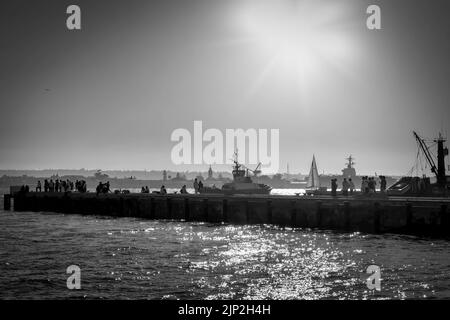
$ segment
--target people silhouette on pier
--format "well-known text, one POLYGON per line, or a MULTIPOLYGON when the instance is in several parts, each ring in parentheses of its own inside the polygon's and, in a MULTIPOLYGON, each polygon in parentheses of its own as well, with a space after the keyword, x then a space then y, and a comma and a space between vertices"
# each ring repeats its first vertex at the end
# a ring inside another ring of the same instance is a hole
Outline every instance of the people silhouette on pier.
POLYGON ((374 184, 375 182, 373 178, 374 177, 369 177, 368 180, 368 193, 371 194, 375 192, 374 190, 375 188, 375 184, 374 184))
POLYGON ((36 192, 42 192, 42 188, 40 180, 38 180, 36 188, 36 192))
POLYGON ((96 195, 98 196, 102 191, 103 187, 103 183, 101 182, 100 181, 96 188, 96 195))
POLYGON ((188 193, 186 189, 186 185, 183 185, 181 189, 180 188, 180 193, 183 194, 187 194, 188 193))
POLYGON ((355 185, 351 178, 349 178, 348 184, 349 182, 350 195, 354 195, 353 194, 355 188, 355 185))
POLYGON ((66 181, 62 180, 61 181, 60 185, 61 193, 62 191, 67 192, 68 188, 68 184, 67 186, 66 181))
POLYGON ((193 185, 195 193, 196 194, 198 194, 199 190, 199 184, 197 180, 197 178, 195 178, 194 181, 193 185))
POLYGON ((99 182, 99 183, 96 188, 96 194, 99 195, 101 193, 106 193, 104 194, 111 192, 110 188, 110 184, 108 180, 106 183, 99 182))
POLYGON ((331 179, 331 193, 333 197, 336 197, 337 195, 337 179, 331 179))
POLYGON ((75 188, 78 192, 83 193, 85 193, 87 190, 86 181, 84 180, 79 180, 81 181, 76 180, 75 184, 75 188))
POLYGON ((387 183, 386 181, 386 177, 384 176, 380 176, 380 192, 384 193, 386 190, 387 183))
POLYGON ((344 196, 348 196, 349 183, 348 182, 346 178, 344 178, 342 184, 342 192, 344 196))
POLYGON ((368 176, 364 176, 363 178, 362 176, 361 191, 364 195, 365 194, 369 193, 369 181, 368 176))

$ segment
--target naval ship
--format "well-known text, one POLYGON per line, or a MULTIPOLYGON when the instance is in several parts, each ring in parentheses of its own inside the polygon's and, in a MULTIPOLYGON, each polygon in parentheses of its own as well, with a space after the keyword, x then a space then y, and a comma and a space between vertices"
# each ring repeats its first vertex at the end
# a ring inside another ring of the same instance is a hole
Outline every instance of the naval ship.
POLYGON ((238 162, 237 151, 232 162, 234 163, 232 173, 233 177, 233 181, 228 183, 223 184, 222 188, 212 187, 203 187, 199 192, 203 194, 212 194, 210 193, 232 195, 236 194, 270 194, 272 188, 266 184, 258 183, 253 182, 250 176, 251 171, 255 177, 261 172, 259 169, 261 162, 254 170, 247 168, 243 165, 238 162))

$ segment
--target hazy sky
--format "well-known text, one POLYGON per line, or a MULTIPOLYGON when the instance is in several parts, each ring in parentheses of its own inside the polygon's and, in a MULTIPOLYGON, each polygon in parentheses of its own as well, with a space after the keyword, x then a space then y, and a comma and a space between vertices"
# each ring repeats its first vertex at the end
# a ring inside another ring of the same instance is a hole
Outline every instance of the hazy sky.
POLYGON ((32 1, 6 0, 0 12, 0 169, 72 168, 199 170, 208 166, 174 166, 170 157, 174 143, 169 140, 175 128, 185 128, 193 132, 193 120, 202 120, 204 128, 280 129, 280 170, 284 172, 288 161, 291 172, 308 172, 311 158, 315 154, 320 172, 341 172, 348 154, 355 155, 357 173, 406 174, 414 163, 416 151, 412 130, 434 138, 442 127, 446 133, 449 121, 450 37, 450 1, 375 0, 309 1, 216 0, 112 1, 32 1), (66 28, 66 7, 71 4, 80 5, 82 14, 82 30, 70 31, 66 28), (372 31, 366 28, 366 9, 371 3, 381 6, 382 30, 372 31))

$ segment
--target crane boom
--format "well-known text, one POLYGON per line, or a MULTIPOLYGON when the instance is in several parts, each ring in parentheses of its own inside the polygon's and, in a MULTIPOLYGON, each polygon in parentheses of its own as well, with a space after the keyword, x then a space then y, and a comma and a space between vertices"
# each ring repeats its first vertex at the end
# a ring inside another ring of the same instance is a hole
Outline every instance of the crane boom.
POLYGON ((258 169, 261 167, 262 163, 260 162, 254 170, 247 167, 243 165, 241 166, 244 168, 248 171, 252 172, 253 173, 255 177, 262 172, 258 169))
POLYGON ((431 170, 438 178, 438 171, 436 165, 430 152, 423 139, 422 139, 414 130, 413 133, 416 139, 426 158, 431 168, 431 170))

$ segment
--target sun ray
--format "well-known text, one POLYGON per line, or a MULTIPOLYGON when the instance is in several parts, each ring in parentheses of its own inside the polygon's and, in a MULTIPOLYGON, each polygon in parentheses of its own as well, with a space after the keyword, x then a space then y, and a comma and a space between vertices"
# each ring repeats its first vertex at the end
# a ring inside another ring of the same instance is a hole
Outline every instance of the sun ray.
POLYGON ((262 70, 260 74, 253 83, 250 87, 245 96, 245 101, 249 101, 255 94, 259 89, 265 81, 268 76, 272 71, 272 70, 275 66, 278 58, 277 56, 272 56, 262 70))
POLYGON ((345 6, 329 2, 321 2, 305 0, 293 1, 265 2, 245 6, 237 13, 234 21, 245 35, 249 36, 245 42, 252 42, 256 54, 270 56, 270 60, 251 87, 249 96, 253 95, 274 72, 284 72, 286 81, 296 81, 299 85, 301 94, 307 94, 308 87, 320 82, 319 80, 330 72, 346 74, 351 74, 347 65, 353 58, 353 44, 349 35, 341 28, 347 25, 345 6))

